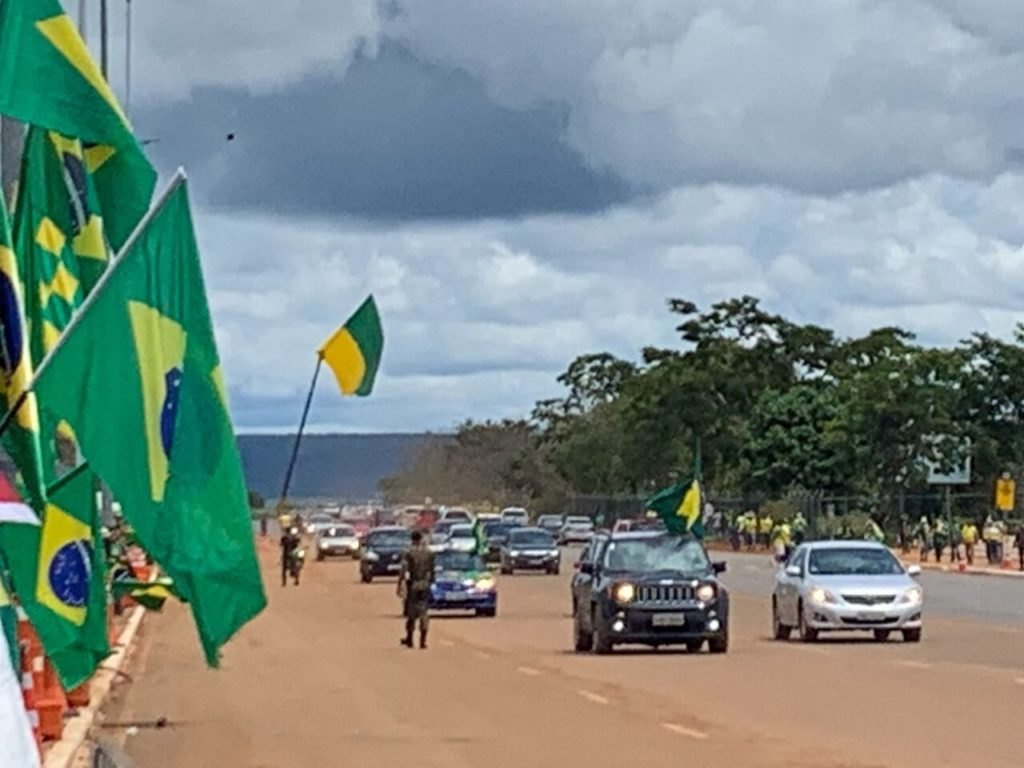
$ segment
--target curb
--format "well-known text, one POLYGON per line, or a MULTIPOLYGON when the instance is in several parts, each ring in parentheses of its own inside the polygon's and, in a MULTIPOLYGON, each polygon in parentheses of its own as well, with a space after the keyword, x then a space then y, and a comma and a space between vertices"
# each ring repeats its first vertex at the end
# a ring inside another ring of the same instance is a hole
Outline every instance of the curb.
POLYGON ((47 753, 43 764, 44 768, 71 768, 78 754, 87 743, 90 731, 96 720, 98 712, 105 702, 115 679, 125 664, 128 652, 132 645, 146 612, 142 606, 136 606, 116 644, 116 648, 90 682, 90 705, 78 711, 78 715, 67 721, 61 738, 47 753))

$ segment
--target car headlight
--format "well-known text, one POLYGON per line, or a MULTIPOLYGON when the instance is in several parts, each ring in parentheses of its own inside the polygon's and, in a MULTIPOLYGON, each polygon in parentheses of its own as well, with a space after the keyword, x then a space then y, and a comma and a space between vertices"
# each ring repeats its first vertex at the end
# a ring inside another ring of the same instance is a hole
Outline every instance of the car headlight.
POLYGON ((923 599, 923 590, 919 587, 911 587, 905 591, 900 600, 901 603, 920 603, 923 599))
POLYGON ((829 591, 819 587, 815 587, 810 590, 808 594, 810 601, 819 604, 827 604, 837 602, 835 596, 829 591))
POLYGON ((492 590, 496 587, 496 583, 493 577, 483 577, 477 580, 475 585, 477 590, 484 591, 488 591, 492 590))
POLYGON ((630 603, 635 597, 635 586, 631 583, 626 582, 618 584, 613 588, 612 593, 615 600, 620 603, 630 603))
POLYGON ((707 603, 712 601, 716 598, 717 591, 714 585, 710 584, 702 584, 696 589, 695 594, 698 601, 707 603))
POLYGON ((522 554, 522 552, 518 550, 510 550, 510 555, 513 557, 520 557, 522 554))
POLYGON ((379 561, 380 557, 376 552, 370 551, 364 551, 364 557, 367 561, 371 562, 375 562, 379 561))
POLYGON ((327 542, 326 542, 322 540, 318 543, 319 548, 322 549, 326 549, 328 546, 327 542))
POLYGON ((560 555, 560 551, 556 548, 549 551, 549 555, 552 557, 557 557, 560 555))

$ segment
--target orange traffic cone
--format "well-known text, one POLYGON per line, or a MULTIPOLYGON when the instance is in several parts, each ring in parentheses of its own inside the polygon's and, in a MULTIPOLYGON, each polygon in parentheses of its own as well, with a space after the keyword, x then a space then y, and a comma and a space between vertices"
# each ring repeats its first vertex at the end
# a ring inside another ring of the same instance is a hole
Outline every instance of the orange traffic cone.
POLYGON ((64 716, 68 706, 67 698, 54 668, 49 659, 44 656, 42 660, 42 672, 43 684, 36 701, 39 716, 40 732, 44 740, 59 740, 62 736, 64 724, 64 716))
POLYGON ((39 715, 37 708, 34 679, 32 668, 31 652, 27 643, 19 644, 21 660, 21 684, 25 709, 32 728, 34 737, 41 756, 42 743, 39 715))

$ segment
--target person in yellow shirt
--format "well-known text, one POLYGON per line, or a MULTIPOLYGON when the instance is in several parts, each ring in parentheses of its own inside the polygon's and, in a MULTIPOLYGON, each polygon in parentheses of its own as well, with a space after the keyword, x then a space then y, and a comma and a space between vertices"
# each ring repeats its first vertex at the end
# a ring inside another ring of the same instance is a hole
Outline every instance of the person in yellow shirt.
POLYGON ((766 515, 758 520, 758 530, 760 543, 761 547, 767 550, 771 545, 771 533, 774 527, 774 522, 770 515, 766 515))
POLYGON ((974 565, 974 552, 979 536, 979 531, 974 522, 968 519, 964 521, 961 527, 961 538, 965 549, 967 564, 974 565))

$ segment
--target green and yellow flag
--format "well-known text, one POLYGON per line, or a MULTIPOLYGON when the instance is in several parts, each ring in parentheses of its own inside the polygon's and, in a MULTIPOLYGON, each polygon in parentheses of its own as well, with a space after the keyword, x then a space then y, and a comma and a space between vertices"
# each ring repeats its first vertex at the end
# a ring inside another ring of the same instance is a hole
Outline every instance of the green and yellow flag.
POLYGON ((674 485, 659 492, 646 502, 647 509, 655 511, 671 533, 689 533, 702 539, 705 532, 702 509, 700 482, 695 478, 691 483, 674 485))
POLYGON ((193 611, 208 664, 217 665, 220 647, 267 605, 256 556, 246 488, 229 412, 184 183, 181 178, 129 251, 112 266, 97 294, 63 338, 39 376, 36 391, 41 407, 68 421, 91 468, 104 480, 120 503, 143 548, 159 563, 193 611))
MULTIPOLYGON (((12 667, 16 671, 20 671, 20 662, 17 638, 17 619, 16 610, 12 602, 8 575, 4 566, 2 555, 0 555, 0 632, 5 638, 12 667)), ((0 664, 4 663, 0 658, 0 664)))
POLYGON ((126 116, 71 19, 64 11, 59 0, 4 0, 0 5, 0 112, 23 122, 82 141, 81 158, 84 170, 93 175, 99 206, 105 217, 106 235, 114 249, 118 249, 147 210, 157 176, 137 141, 126 116))
POLYGON ((323 360, 331 367, 343 395, 367 396, 371 393, 379 366, 383 347, 383 333, 379 313, 372 295, 365 300, 348 321, 323 344, 318 353, 323 360))
POLYGON ((164 577, 151 582, 144 581, 133 578, 121 578, 113 580, 111 584, 111 591, 114 598, 118 599, 127 595, 148 610, 159 612, 168 598, 180 597, 175 589, 172 579, 164 577))

